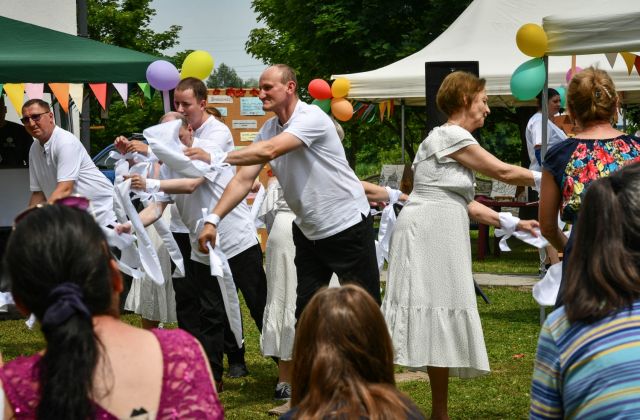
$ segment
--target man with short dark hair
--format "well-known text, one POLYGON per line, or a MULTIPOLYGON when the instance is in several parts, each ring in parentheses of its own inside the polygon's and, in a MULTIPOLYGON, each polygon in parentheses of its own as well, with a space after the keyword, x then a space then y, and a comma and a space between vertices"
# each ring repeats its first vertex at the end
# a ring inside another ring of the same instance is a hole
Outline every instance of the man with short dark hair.
POLYGON ((97 169, 80 140, 71 133, 56 126, 54 120, 53 114, 48 103, 39 99, 33 99, 26 102, 22 108, 22 116, 21 120, 29 134, 37 140, 32 143, 29 155, 30 188, 32 192, 29 204, 31 206, 46 202, 52 203, 59 199, 73 194, 77 194, 89 198, 97 222, 102 226, 115 225, 115 214, 113 210, 113 187, 107 178, 97 169))

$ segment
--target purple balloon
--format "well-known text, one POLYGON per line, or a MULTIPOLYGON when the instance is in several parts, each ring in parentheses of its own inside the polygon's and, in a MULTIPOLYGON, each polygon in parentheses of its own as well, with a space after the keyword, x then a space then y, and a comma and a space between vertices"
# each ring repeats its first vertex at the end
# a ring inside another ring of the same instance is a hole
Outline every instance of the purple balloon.
POLYGON ((157 60, 149 65, 146 71, 146 78, 150 85, 157 90, 166 91, 173 89, 176 87, 180 80, 180 74, 173 64, 164 60, 157 60))

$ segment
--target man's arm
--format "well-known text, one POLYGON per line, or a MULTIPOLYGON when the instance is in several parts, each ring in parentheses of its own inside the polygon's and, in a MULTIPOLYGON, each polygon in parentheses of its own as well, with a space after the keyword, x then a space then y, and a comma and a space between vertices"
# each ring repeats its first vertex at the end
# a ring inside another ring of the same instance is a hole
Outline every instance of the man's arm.
POLYGON ((46 197, 42 191, 32 191, 28 205, 28 207, 32 207, 39 204, 47 202, 46 197))
MULTIPOLYGON (((151 202, 151 203, 139 213, 140 219, 144 226, 146 227, 152 224, 160 218, 169 202, 159 201, 151 202)), ((118 224, 115 229, 117 233, 130 233, 132 228, 131 222, 127 222, 123 224, 118 224)))
POLYGON ((267 163, 276 158, 306 145, 299 138, 287 132, 282 133, 267 140, 259 141, 247 146, 240 150, 229 152, 225 160, 226 163, 239 166, 247 166, 267 163))
MULTIPOLYGON (((159 188, 160 191, 170 194, 192 194, 205 180, 204 176, 199 178, 185 178, 175 179, 159 180, 159 188)), ((131 178, 131 188, 133 189, 146 191, 149 182, 157 182, 158 180, 146 179, 137 174, 129 175, 124 178, 131 178)))
MULTIPOLYGON (((212 214, 218 216, 221 220, 225 216, 243 200, 252 188, 255 179, 259 174, 264 165, 238 166, 236 174, 230 181, 224 191, 222 196, 213 210, 212 214)), ((217 226, 207 221, 198 239, 200 251, 205 253, 209 253, 205 243, 210 242, 212 246, 215 246, 215 242, 217 230, 217 226)))
POLYGON ((72 179, 68 181, 62 181, 58 182, 56 187, 49 198, 48 203, 52 204, 59 199, 66 197, 72 194, 75 183, 72 179))

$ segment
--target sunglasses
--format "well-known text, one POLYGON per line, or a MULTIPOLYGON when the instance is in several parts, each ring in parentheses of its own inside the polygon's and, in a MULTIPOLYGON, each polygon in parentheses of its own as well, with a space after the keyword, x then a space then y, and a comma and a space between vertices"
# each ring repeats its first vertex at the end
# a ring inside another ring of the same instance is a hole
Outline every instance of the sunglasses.
POLYGON ((13 227, 15 230, 16 225, 21 221, 27 216, 36 210, 44 207, 50 205, 58 205, 72 208, 77 209, 81 211, 86 211, 91 208, 91 204, 89 199, 85 197, 77 195, 70 195, 56 200, 53 204, 43 203, 38 204, 23 211, 16 216, 14 220, 13 227))
POLYGON ((50 111, 40 113, 31 115, 32 116, 25 116, 21 118, 20 119, 21 122, 26 125, 29 121, 30 120, 32 120, 34 122, 38 122, 41 118, 44 115, 49 113, 50 111))

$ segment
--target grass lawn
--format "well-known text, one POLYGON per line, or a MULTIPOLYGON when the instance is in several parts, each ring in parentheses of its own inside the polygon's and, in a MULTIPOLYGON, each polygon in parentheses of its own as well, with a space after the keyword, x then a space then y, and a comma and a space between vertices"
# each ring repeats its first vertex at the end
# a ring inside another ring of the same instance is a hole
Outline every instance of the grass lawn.
MULTIPOLYGON (((492 373, 487 376, 470 380, 450 379, 450 413, 453 418, 481 419, 486 418, 525 418, 528 412, 530 380, 539 326, 538 307, 532 299, 530 290, 495 287, 484 289, 493 302, 490 306, 478 301, 492 373)), ((251 373, 249 377, 240 379, 225 378, 225 390, 220 396, 226 413, 228 419, 253 419, 268 418, 267 410, 277 405, 272 399, 277 372, 274 362, 259 355, 259 334, 243 304, 247 350, 247 363, 251 373)), ((23 321, 0 321, 0 350, 7 361, 21 354, 31 354, 44 347, 40 332, 27 330, 23 321)), ((417 381, 399 384, 400 389, 409 395, 426 414, 430 409, 430 390, 427 382, 417 381)), ((137 316, 128 315, 123 318, 128 322, 140 325, 137 316)))

